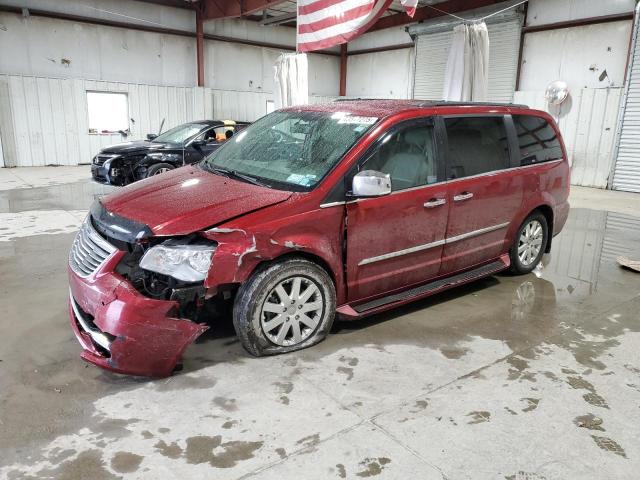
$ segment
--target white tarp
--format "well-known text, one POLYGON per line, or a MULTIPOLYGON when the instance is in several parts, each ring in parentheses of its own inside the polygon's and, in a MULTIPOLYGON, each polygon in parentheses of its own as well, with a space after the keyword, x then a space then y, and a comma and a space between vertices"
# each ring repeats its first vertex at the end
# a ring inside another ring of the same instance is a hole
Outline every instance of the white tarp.
POLYGON ((303 105, 308 104, 308 62, 306 54, 283 54, 278 57, 274 67, 275 79, 275 86, 274 105, 276 109, 297 105, 303 105))
POLYGON ((483 22, 459 25, 454 28, 453 38, 446 69, 443 95, 443 99, 447 101, 486 101, 488 89, 489 63, 489 51, 490 45, 487 25, 483 22))

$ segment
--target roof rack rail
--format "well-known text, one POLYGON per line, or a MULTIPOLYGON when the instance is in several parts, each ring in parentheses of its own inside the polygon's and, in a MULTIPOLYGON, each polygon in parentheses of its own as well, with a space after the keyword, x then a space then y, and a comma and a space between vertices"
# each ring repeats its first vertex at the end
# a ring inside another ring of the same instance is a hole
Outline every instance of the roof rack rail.
POLYGON ((370 98, 350 97, 340 97, 333 99, 333 102, 337 102, 356 101, 367 101, 384 100, 388 100, 390 99, 376 98, 370 98))
MULTIPOLYGON (((404 100, 408 103, 420 108, 429 107, 461 106, 473 106, 496 107, 507 107, 529 109, 529 105, 511 103, 497 102, 450 101, 438 100, 404 100)), ((372 98, 349 97, 338 97, 333 100, 333 102, 364 101, 383 101, 400 100, 398 99, 372 98)))
POLYGON ((419 101, 415 104, 419 107, 428 107, 451 106, 479 106, 492 107, 490 106, 499 107, 509 107, 529 109, 529 106, 523 104, 519 104, 499 102, 480 102, 466 101, 468 102, 460 101, 447 101, 442 100, 438 101, 419 101))

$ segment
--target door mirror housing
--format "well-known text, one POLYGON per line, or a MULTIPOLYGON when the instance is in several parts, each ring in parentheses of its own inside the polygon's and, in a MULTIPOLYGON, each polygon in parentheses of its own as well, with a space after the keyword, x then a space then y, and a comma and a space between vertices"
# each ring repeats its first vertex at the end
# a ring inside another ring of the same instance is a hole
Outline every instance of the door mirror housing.
POLYGON ((199 140, 194 140, 191 144, 194 148, 199 149, 206 146, 206 141, 203 139, 197 139, 199 140))
POLYGON ((151 141, 157 138, 159 136, 156 134, 150 133, 146 135, 147 140, 151 141))
POLYGON ((378 197, 388 195, 392 192, 390 175, 378 171, 368 170, 360 172, 354 176, 352 184, 352 196, 357 197, 378 197))

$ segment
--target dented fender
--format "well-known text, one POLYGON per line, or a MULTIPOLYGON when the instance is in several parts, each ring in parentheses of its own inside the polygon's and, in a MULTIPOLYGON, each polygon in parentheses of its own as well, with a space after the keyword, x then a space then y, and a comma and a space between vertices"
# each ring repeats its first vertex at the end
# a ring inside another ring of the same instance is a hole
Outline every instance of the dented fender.
POLYGON ((338 297, 344 298, 344 285, 342 273, 342 232, 344 216, 341 211, 320 211, 326 217, 325 221, 318 221, 318 210, 312 222, 307 222, 305 218, 295 218, 277 225, 269 225, 265 228, 252 230, 229 226, 214 227, 202 233, 209 239, 219 243, 212 259, 212 265, 204 286, 213 291, 220 285, 241 283, 247 280, 255 269, 261 262, 274 260, 285 255, 300 253, 317 258, 327 267, 334 280, 338 297))

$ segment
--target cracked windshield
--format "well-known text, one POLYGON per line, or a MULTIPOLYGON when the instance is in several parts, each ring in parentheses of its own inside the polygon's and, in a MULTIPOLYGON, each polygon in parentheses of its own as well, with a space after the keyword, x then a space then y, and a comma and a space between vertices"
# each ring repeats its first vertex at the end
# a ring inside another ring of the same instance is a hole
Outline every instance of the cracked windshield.
POLYGON ((353 116, 342 112, 293 112, 279 111, 262 118, 249 127, 206 159, 201 166, 207 170, 220 174, 236 177, 242 180, 274 188, 301 191, 311 190, 338 162, 341 158, 371 127, 378 119, 374 117, 353 116))

